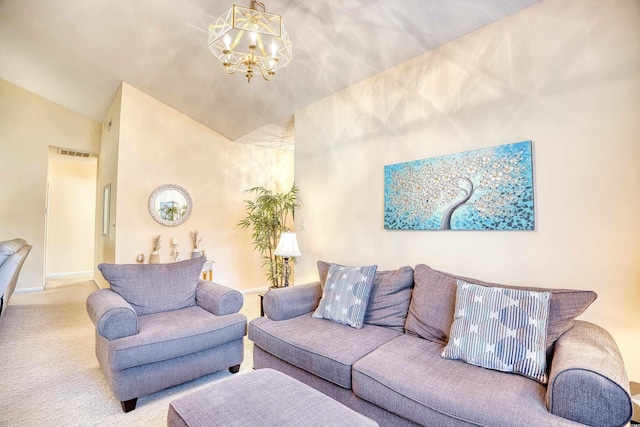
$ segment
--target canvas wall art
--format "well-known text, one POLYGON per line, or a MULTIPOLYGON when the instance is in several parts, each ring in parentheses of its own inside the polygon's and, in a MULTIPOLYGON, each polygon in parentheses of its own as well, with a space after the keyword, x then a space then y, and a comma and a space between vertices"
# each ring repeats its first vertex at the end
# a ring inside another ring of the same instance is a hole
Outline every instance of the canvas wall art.
POLYGON ((532 141, 524 141, 518 143, 396 164, 385 166, 384 219, 384 229, 443 230, 534 230, 534 205, 532 151, 532 141))

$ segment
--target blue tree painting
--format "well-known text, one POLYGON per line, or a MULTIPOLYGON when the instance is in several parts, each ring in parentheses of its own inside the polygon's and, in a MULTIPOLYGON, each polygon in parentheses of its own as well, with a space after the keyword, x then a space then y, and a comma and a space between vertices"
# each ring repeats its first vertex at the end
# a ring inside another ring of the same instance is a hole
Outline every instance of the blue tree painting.
POLYGON ((534 204, 532 162, 532 144, 530 140, 518 143, 427 159, 385 166, 385 188, 384 225, 386 229, 447 230, 534 230, 534 204))

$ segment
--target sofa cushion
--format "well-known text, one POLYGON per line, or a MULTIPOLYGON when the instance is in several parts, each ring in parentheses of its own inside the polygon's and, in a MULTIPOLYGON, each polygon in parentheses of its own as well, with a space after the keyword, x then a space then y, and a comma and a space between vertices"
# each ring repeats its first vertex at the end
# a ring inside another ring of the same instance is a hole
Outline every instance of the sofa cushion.
POLYGON ((123 297, 134 309, 138 315, 143 315, 175 310, 196 305, 196 289, 205 260, 204 256, 179 262, 164 264, 100 264, 98 267, 105 279, 109 282, 111 289, 123 297))
POLYGON ((322 318, 351 326, 358 329, 362 328, 365 315, 372 287, 373 278, 377 269, 377 265, 358 267, 340 266, 333 263, 329 269, 321 300, 313 315, 314 318, 322 318))
POLYGON ((246 316, 239 314, 234 314, 226 316, 217 316, 197 306, 183 309, 139 316, 138 321, 138 334, 112 340, 108 342, 108 364, 113 371, 118 371, 133 367, 170 359, 208 349, 244 337, 246 330, 246 316))
POLYGON ((547 384, 545 342, 550 293, 527 291, 514 289, 485 287, 458 280, 454 320, 451 329, 449 341, 442 353, 442 357, 450 359, 459 359, 472 364, 490 369, 520 374, 545 384, 547 384))
MULTIPOLYGON (((413 268, 409 266, 403 266, 396 270, 382 271, 376 271, 367 309, 364 320, 364 324, 369 324, 388 327, 403 332, 412 292, 413 284, 413 268)), ((320 280, 323 288, 330 264, 323 261, 318 261, 317 264, 320 280)))
POLYGON ((546 386, 523 376, 485 369, 459 361, 440 358, 443 345, 408 335, 403 335, 383 345, 354 364, 352 389, 357 396, 420 425, 443 425, 434 420, 433 410, 451 418, 449 425, 469 425, 499 427, 526 426, 574 426, 574 422, 554 416, 547 411, 545 405, 546 386))
POLYGON ((548 356, 555 342, 561 335, 572 327, 574 319, 584 312, 589 305, 596 299, 597 293, 590 291, 509 286, 480 281, 437 271, 421 263, 414 268, 414 285, 413 294, 405 327, 407 333, 417 336, 445 345, 449 339, 449 335, 454 316, 455 300, 458 279, 479 285, 493 287, 500 287, 551 293, 547 331, 546 347, 548 356))
POLYGON ((251 320, 249 327, 249 339, 262 349, 284 361, 347 389, 351 389, 351 368, 354 363, 381 345, 401 335, 400 332, 387 328, 365 324, 361 330, 323 319, 315 319, 309 313, 287 320, 275 321, 262 317, 251 320))

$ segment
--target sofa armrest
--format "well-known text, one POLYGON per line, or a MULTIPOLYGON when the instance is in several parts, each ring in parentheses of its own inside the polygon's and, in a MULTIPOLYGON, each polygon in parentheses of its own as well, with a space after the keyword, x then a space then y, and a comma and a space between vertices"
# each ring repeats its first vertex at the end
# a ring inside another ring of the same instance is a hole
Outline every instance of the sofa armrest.
POLYGON ((278 321, 293 318, 311 312, 316 309, 322 296, 322 291, 320 281, 312 283, 283 288, 271 289, 264 295, 263 302, 263 306, 265 314, 269 319, 278 321))
POLYGON ((243 305, 244 301, 243 295, 239 292, 226 286, 213 282, 207 281, 200 279, 196 289, 196 304, 206 310, 216 315, 220 316, 227 315, 239 312, 243 305))
POLYGON ((88 315, 95 326, 99 334, 109 340, 130 336, 138 333, 138 318, 136 313, 132 306, 122 297, 118 294, 110 289, 101 289, 91 293, 87 299, 86 304, 88 315))
POLYGON ((628 388, 629 384, 623 361, 616 343, 608 332, 595 324, 583 321, 575 321, 573 328, 563 334, 556 342, 550 370, 546 399, 547 409, 555 415, 578 422, 594 426, 623 426, 632 418, 632 403, 628 388))

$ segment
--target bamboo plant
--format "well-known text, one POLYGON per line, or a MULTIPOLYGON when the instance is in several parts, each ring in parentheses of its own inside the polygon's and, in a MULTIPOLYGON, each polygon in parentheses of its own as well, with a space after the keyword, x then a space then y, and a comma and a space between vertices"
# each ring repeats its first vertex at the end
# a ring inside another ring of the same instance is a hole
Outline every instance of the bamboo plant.
POLYGON ((260 254, 267 278, 272 288, 283 286, 282 279, 283 260, 274 254, 282 232, 286 230, 289 216, 294 219, 295 210, 301 206, 297 199, 299 188, 294 184, 287 193, 275 193, 262 187, 255 187, 244 191, 255 196, 255 200, 245 200, 246 217, 237 224, 242 228, 251 228, 254 247, 260 254))

